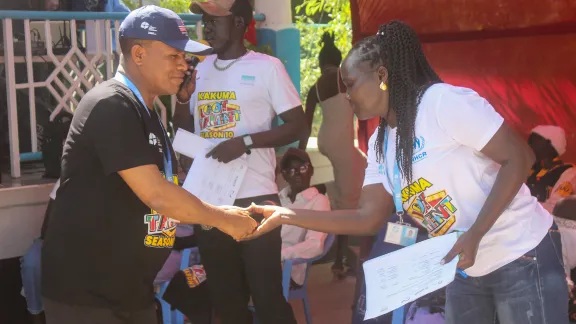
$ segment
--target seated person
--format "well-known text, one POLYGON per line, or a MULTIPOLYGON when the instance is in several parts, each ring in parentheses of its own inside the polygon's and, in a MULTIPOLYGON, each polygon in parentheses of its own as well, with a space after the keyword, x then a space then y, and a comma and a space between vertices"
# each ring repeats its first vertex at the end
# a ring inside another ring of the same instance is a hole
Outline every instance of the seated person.
POLYGON ((44 312, 41 294, 41 284, 40 280, 41 276, 41 250, 48 223, 49 216, 54 202, 56 198, 56 193, 60 185, 60 180, 57 180, 49 196, 49 200, 41 229, 40 237, 34 240, 32 245, 21 259, 21 272, 23 288, 28 310, 31 315, 32 321, 35 324, 41 324, 45 323, 44 312))
POLYGON ((532 196, 536 197, 545 209, 557 216, 553 211, 556 204, 560 199, 576 194, 576 169, 573 164, 562 161, 561 157, 566 151, 566 136, 564 130, 558 126, 546 125, 541 125, 534 128, 531 133, 528 142, 536 157, 536 161, 526 182, 531 191, 532 196))
MULTIPOLYGON (((283 157, 280 163, 280 169, 283 177, 289 186, 283 189, 279 192, 279 196, 282 206, 294 209, 305 209, 321 211, 330 211, 330 200, 324 195, 320 193, 316 187, 311 187, 310 182, 314 171, 309 156, 305 151, 294 148, 290 148, 283 157)), ((327 234, 289 225, 283 225, 281 231, 282 245, 281 256, 283 262, 288 259, 305 258, 312 258, 321 254, 323 250, 325 241, 327 234)), ((306 274, 306 263, 293 266, 291 287, 297 287, 303 285, 306 274)))

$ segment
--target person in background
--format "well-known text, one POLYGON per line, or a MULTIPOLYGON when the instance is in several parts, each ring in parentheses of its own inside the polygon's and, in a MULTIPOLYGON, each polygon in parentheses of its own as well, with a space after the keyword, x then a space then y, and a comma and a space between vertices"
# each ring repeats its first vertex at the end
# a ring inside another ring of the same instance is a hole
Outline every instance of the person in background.
MULTIPOLYGON (((247 207, 252 203, 280 205, 276 181, 276 157, 274 148, 285 146, 302 138, 306 128, 300 98, 282 62, 274 57, 248 50, 244 44, 244 35, 253 18, 253 9, 249 0, 209 0, 205 1, 192 1, 191 11, 202 15, 205 39, 214 49, 216 55, 208 56, 197 68, 199 77, 195 94, 191 92, 184 96, 178 96, 174 119, 175 127, 190 130, 216 145, 206 156, 224 163, 246 156, 248 166, 245 176, 234 202, 234 206, 247 207), (277 116, 284 122, 280 125, 272 128, 273 119, 277 116)), ((258 319, 262 324, 281 324, 296 323, 292 310, 282 294, 282 271, 280 263, 281 237, 280 228, 254 241, 239 243, 217 229, 204 226, 196 226, 195 231, 202 260, 207 274, 213 305, 223 324, 252 324, 252 314, 247 307, 248 301, 252 297, 258 319)))
POLYGON ((576 249, 574 248, 576 245, 576 195, 572 195, 561 199, 555 204, 553 215, 562 215, 560 216, 555 216, 555 221, 558 225, 558 229, 561 235, 562 245, 562 253, 567 280, 570 293, 570 298, 569 317, 571 321, 576 321, 576 292, 574 283, 576 280, 576 249))
MULTIPOLYGON (((323 46, 319 54, 319 65, 322 74, 316 83, 309 91, 306 102, 306 118, 309 129, 311 129, 317 103, 321 106, 323 118, 318 135, 318 150, 330 160, 334 173, 334 190, 329 190, 328 195, 331 201, 331 210, 350 209, 357 209, 366 163, 366 159, 362 152, 355 146, 354 141, 355 137, 354 114, 349 102, 346 98, 345 89, 340 78, 339 67, 342 60, 342 54, 335 44, 334 35, 327 32, 322 35, 323 46)), ((336 258, 332 268, 334 275, 342 280, 351 268, 351 262, 347 262, 348 242, 348 236, 338 235, 336 243, 336 258)), ((300 141, 299 148, 305 150, 307 146, 308 136, 300 141)))
MULTIPOLYGON (((330 202, 328 198, 322 194, 314 187, 310 186, 311 179, 314 171, 309 155, 305 151, 295 148, 290 148, 285 153, 280 163, 281 174, 289 186, 281 190, 279 194, 281 205, 288 208, 324 211, 330 211, 330 202)), ((281 231, 282 242, 281 259, 283 261, 290 259, 303 258, 312 258, 321 254, 323 250, 325 240, 328 234, 290 225, 283 225, 281 231)), ((292 275, 292 285, 300 286, 304 283, 306 272, 306 264, 299 264, 293 266, 292 275)))
POLYGON ((56 196, 56 193, 60 185, 60 179, 58 179, 55 184, 50 194, 48 203, 41 229, 40 237, 36 239, 21 260, 21 272, 23 288, 29 313, 30 313, 33 324, 44 324, 46 321, 42 302, 41 287, 41 251, 50 216, 56 196))
POLYGON ((380 125, 369 142, 368 165, 358 209, 326 212, 296 210, 275 206, 251 206, 250 211, 262 214, 266 219, 248 239, 256 237, 284 224, 288 224, 336 234, 371 234, 379 230, 395 211, 411 217, 431 236, 439 236, 457 231, 462 233, 446 255, 438 261, 445 264, 459 256, 457 265, 466 275, 457 275, 446 288, 446 324, 492 324, 497 317, 500 323, 513 324, 540 323, 568 324, 568 291, 562 260, 562 242, 552 216, 533 198, 524 182, 536 158, 527 143, 505 123, 504 119, 487 101, 472 90, 443 83, 427 60, 416 32, 404 22, 392 21, 380 26, 376 35, 364 39, 356 44, 342 64, 342 78, 356 116, 362 120, 380 116, 380 125))
MULTIPOLYGON (((565 132, 561 127, 552 125, 539 125, 532 130, 529 136, 528 142, 536 157, 536 161, 533 166, 526 182, 533 196, 537 198, 544 208, 553 214, 561 236, 563 260, 570 292, 574 290, 574 282, 576 277, 573 271, 576 266, 576 252, 575 248, 576 240, 576 169, 573 164, 563 162, 560 157, 566 152, 567 142, 565 132)), ((576 321, 576 312, 573 295, 571 294, 570 318, 576 321)))
MULTIPOLYGON (((528 143, 532 149, 536 157, 536 161, 533 165, 526 183, 530 189, 532 195, 538 199, 545 209, 552 213, 557 202, 563 198, 576 194, 576 169, 573 164, 562 162, 561 157, 566 151, 566 137, 565 132, 561 127, 550 125, 541 125, 534 128, 529 136, 528 143)), ((564 214, 564 212, 568 208, 558 208, 556 212, 562 212, 562 215, 553 214, 568 219, 574 215, 564 214)))

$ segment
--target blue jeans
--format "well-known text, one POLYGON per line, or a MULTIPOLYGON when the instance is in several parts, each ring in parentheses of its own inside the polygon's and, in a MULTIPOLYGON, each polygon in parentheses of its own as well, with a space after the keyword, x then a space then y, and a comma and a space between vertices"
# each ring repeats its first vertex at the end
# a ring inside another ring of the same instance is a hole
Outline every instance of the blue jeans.
MULTIPOLYGON (((446 317, 446 324, 491 324, 495 323, 504 324, 568 324, 568 291, 565 273, 563 267, 560 233, 551 231, 545 237, 538 246, 513 262, 485 276, 464 278, 457 274, 454 281, 447 288, 446 317)), ((554 224, 553 229, 558 229, 554 224)))
POLYGON ((40 281, 41 275, 41 251, 43 240, 39 239, 36 239, 25 255, 21 258, 21 270, 22 282, 27 302, 28 310, 32 315, 37 315, 43 312, 43 307, 40 287, 41 287, 40 281))

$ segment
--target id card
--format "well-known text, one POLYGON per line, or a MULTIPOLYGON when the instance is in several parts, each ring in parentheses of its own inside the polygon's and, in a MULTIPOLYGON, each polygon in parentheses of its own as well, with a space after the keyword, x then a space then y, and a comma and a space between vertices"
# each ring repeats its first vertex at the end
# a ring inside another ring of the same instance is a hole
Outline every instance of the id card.
POLYGON ((384 240, 385 242, 404 246, 408 246, 416 243, 418 231, 418 229, 407 224, 403 223, 390 222, 388 225, 384 240))

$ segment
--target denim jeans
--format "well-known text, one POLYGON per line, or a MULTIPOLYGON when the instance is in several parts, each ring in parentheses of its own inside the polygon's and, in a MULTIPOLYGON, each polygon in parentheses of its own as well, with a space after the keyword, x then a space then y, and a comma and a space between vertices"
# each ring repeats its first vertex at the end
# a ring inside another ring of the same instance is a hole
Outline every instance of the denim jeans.
MULTIPOLYGON (((454 281, 447 288, 446 317, 446 324, 491 324, 495 323, 504 324, 568 324, 568 291, 565 273, 563 267, 560 233, 556 231, 550 231, 537 247, 511 263, 485 276, 464 278, 457 274, 454 281)), ((553 229, 558 229, 554 224, 553 229)))
POLYGON ((24 289, 28 310, 31 314, 36 315, 42 313, 44 309, 43 308, 41 293, 40 289, 41 285, 40 283, 41 273, 41 251, 43 240, 41 239, 36 239, 21 260, 21 270, 22 282, 24 289))

